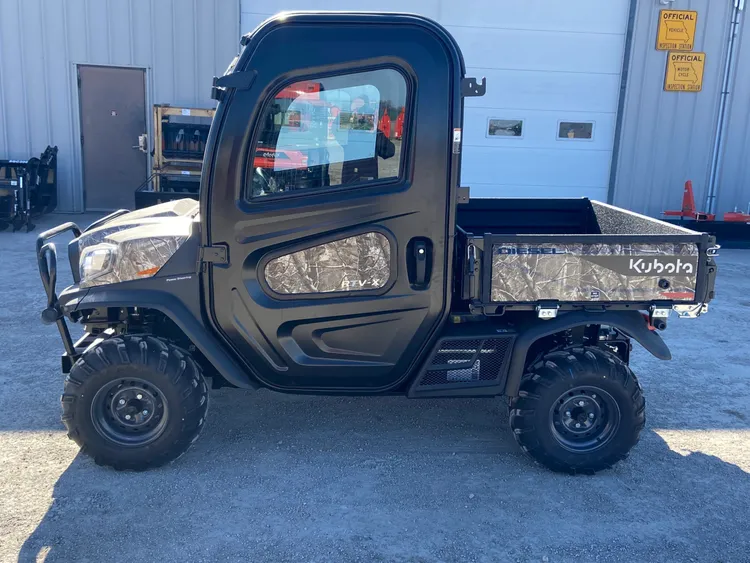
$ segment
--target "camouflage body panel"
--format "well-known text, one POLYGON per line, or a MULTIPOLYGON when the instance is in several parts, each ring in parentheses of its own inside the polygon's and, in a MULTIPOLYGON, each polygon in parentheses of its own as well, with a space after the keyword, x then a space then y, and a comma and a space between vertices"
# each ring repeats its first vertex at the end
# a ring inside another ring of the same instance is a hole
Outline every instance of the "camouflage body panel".
POLYGON ((279 294, 301 294, 373 290, 384 287, 390 278, 391 272, 390 264, 391 254, 390 243, 382 233, 369 232, 359 235, 329 242, 273 259, 265 266, 265 279, 271 289, 279 294))
POLYGON ((532 302, 542 300, 577 301, 645 301, 658 300, 693 301, 697 281, 698 247, 691 243, 633 244, 545 244, 497 244, 492 246, 490 298, 492 302, 532 302))

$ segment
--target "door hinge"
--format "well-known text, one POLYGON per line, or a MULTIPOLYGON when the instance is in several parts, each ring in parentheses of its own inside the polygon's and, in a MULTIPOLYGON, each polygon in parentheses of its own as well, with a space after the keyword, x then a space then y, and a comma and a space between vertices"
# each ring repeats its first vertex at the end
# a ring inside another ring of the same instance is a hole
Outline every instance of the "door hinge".
POLYGON ((230 89, 242 90, 249 89, 253 83, 257 75, 255 70, 249 71, 235 72, 219 77, 214 77, 212 86, 211 97, 217 101, 222 101, 227 91, 230 89))
POLYGON ((559 303, 556 301, 541 301, 536 305, 536 310, 538 318, 544 320, 548 320, 556 318, 558 314, 559 308, 559 303))
POLYGON ((225 245, 214 245, 210 246, 200 247, 198 261, 199 271, 205 271, 205 264, 209 263, 214 264, 225 265, 229 265, 228 254, 228 247, 225 245))
POLYGON ((486 78, 482 76, 481 82, 472 77, 464 77, 461 82, 461 95, 464 97, 480 97, 485 95, 486 91, 486 78))
POLYGON ((458 187, 456 193, 456 204, 465 204, 469 203, 470 197, 470 187, 458 187))

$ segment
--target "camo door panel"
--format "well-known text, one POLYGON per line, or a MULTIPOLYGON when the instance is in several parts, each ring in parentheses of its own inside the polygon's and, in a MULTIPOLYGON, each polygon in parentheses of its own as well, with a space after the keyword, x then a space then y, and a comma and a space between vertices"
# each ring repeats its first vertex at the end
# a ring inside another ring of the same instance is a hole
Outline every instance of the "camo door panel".
POLYGON ((645 301, 658 300, 693 301, 697 281, 698 247, 691 243, 635 244, 497 244, 492 246, 491 302, 531 302, 541 300, 580 301, 645 301))
POLYGON ((305 294, 375 290, 384 287, 391 277, 391 254, 390 241, 382 234, 375 231, 329 242, 276 258, 268 262, 265 268, 265 276, 268 286, 274 291, 281 294, 305 294))

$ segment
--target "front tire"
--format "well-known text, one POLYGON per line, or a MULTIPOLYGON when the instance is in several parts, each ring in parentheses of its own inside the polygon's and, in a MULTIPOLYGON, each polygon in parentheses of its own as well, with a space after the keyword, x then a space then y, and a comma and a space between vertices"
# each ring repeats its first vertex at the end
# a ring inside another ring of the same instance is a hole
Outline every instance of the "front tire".
POLYGON ((180 457, 197 438, 204 425, 208 406, 208 391, 199 366, 187 352, 159 338, 148 336, 125 335, 110 338, 85 352, 72 368, 65 381, 62 399, 62 420, 68 431, 68 436, 80 446, 82 452, 93 457, 96 463, 120 470, 143 470, 164 465, 180 457))
POLYGON ((609 468, 626 457, 638 441, 645 422, 645 400, 639 383, 630 368, 615 355, 596 347, 577 347, 549 353, 530 368, 522 381, 519 394, 511 403, 510 425, 516 440, 525 452, 550 469, 557 472, 590 474, 609 468))

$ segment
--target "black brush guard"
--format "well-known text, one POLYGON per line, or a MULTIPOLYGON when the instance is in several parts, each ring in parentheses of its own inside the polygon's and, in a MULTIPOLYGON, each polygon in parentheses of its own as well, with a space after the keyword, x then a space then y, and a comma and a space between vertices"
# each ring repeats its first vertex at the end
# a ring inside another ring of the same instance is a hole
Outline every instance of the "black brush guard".
MULTIPOLYGON (((74 361, 77 355, 75 346, 71 337, 63 312, 60 308, 56 291, 57 271, 57 253, 55 244, 47 241, 68 231, 72 232, 75 238, 80 237, 82 233, 102 225, 111 219, 129 212, 129 210, 121 209, 96 221, 83 230, 74 222, 66 222, 42 233, 36 239, 36 254, 40 275, 47 297, 47 305, 41 314, 41 321, 46 324, 56 324, 60 334, 66 354, 74 361)), ((75 282, 79 282, 76 264, 71 263, 75 282)))

